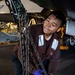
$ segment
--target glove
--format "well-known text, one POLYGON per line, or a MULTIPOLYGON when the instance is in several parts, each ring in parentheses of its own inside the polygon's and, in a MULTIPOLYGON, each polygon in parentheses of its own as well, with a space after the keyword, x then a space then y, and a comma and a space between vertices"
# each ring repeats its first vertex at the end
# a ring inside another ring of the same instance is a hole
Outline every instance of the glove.
POLYGON ((34 73, 34 75, 42 75, 43 71, 44 70, 36 70, 34 73))

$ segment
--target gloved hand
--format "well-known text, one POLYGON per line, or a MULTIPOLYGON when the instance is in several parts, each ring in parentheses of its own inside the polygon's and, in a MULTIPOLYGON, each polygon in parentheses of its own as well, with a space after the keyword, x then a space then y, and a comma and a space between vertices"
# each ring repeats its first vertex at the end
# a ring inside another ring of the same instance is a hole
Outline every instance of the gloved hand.
POLYGON ((44 70, 36 70, 34 73, 34 75, 42 75, 43 71, 44 70))

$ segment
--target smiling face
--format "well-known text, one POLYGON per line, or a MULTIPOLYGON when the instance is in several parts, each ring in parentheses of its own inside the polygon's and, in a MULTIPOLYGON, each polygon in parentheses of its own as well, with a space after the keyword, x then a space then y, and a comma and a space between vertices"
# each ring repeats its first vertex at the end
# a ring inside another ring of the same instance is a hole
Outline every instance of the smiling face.
POLYGON ((55 32, 59 32, 61 28, 60 29, 61 22, 62 21, 57 18, 56 17, 55 15, 51 14, 44 22, 43 27, 43 31, 46 36, 49 36, 55 32))

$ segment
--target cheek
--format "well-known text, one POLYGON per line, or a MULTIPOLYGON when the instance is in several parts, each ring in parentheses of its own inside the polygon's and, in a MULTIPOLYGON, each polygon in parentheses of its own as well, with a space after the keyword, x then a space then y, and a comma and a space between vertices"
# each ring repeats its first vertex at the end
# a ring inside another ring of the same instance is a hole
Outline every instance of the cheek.
POLYGON ((51 28, 52 33, 57 32, 57 28, 51 28))
POLYGON ((43 25, 45 28, 46 24, 45 21, 43 25))
POLYGON ((44 26, 47 26, 48 22, 46 21, 44 21, 43 25, 44 23, 44 26))

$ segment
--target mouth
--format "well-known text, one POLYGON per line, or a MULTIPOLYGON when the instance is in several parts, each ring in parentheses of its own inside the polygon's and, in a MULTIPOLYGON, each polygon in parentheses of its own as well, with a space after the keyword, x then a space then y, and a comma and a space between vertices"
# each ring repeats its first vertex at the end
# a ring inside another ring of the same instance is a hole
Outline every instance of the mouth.
POLYGON ((47 27, 44 27, 45 32, 49 32, 51 30, 47 27))

